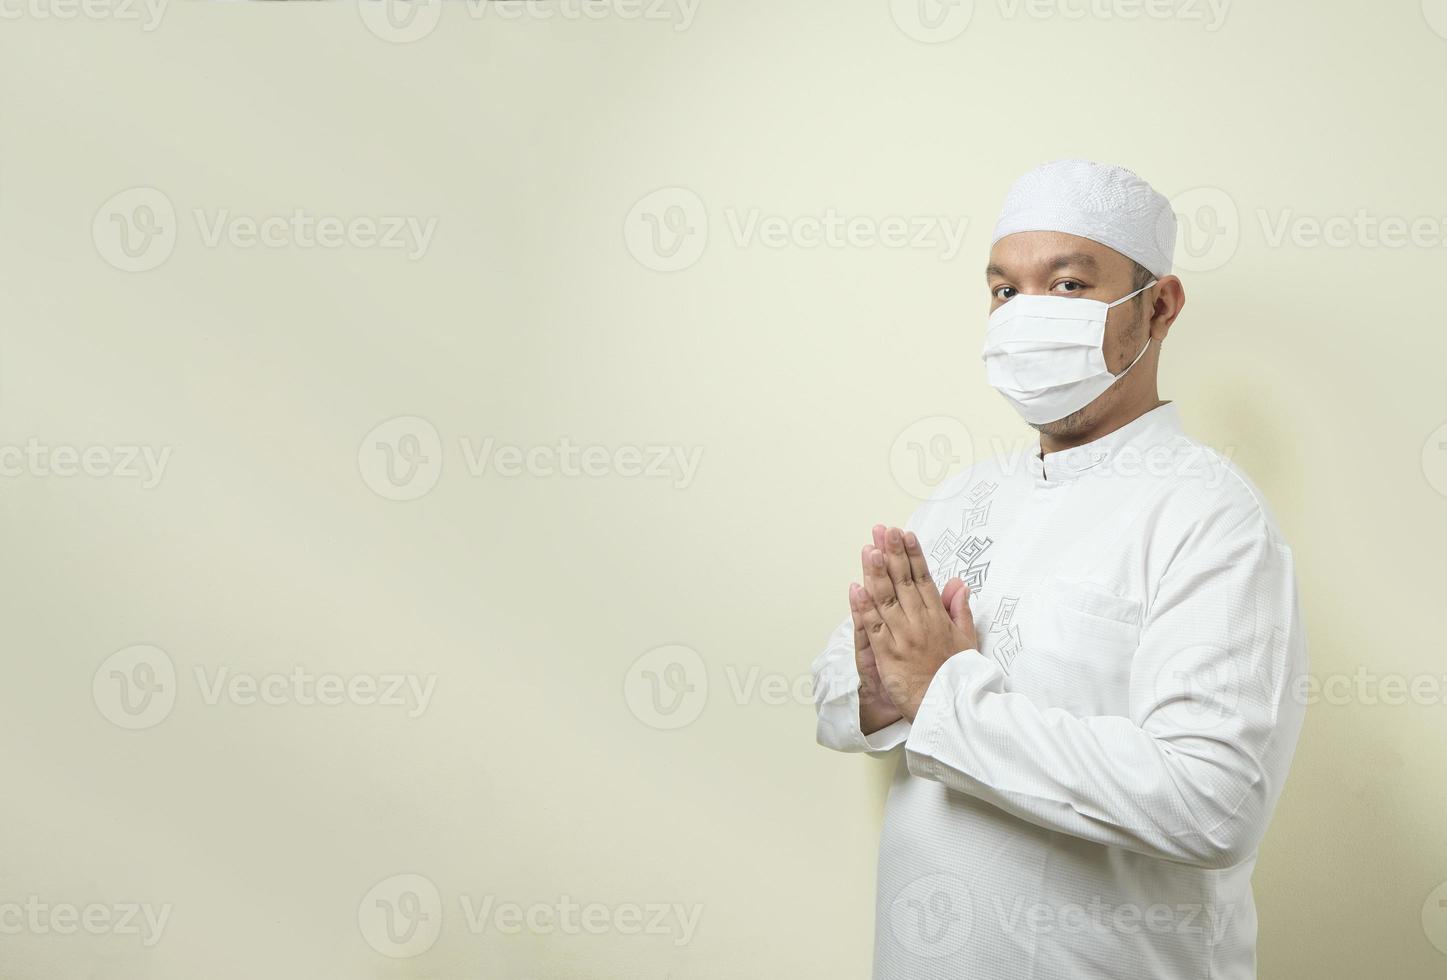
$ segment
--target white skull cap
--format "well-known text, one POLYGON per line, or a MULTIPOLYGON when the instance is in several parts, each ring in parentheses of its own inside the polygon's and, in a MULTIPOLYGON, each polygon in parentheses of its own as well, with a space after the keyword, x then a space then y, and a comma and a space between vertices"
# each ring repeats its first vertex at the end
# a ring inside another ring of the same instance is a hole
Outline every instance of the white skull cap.
POLYGON ((1171 272, 1178 223, 1168 200, 1137 175, 1126 168, 1070 158, 1043 164, 1018 179, 1008 192, 990 244, 1008 235, 1028 231, 1057 231, 1083 237, 1109 247, 1139 263, 1158 278, 1171 272))

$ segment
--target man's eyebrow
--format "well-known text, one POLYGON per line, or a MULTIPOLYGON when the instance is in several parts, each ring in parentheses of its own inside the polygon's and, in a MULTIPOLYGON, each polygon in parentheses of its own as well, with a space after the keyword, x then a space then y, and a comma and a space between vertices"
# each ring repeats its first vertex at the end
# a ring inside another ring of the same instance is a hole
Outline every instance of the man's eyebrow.
MULTIPOLYGON (((1087 253, 1076 252, 1058 256, 1051 260, 1046 267, 1046 271, 1053 272, 1063 268, 1074 267, 1094 272, 1099 270, 1099 263, 1095 257, 1087 253)), ((1010 278, 1004 267, 992 264, 986 267, 987 278, 992 276, 1002 278, 1010 278)))
POLYGON ((1072 253, 1055 258, 1048 267, 1052 271, 1072 266, 1094 271, 1099 270, 1099 264, 1095 257, 1087 253, 1072 253))

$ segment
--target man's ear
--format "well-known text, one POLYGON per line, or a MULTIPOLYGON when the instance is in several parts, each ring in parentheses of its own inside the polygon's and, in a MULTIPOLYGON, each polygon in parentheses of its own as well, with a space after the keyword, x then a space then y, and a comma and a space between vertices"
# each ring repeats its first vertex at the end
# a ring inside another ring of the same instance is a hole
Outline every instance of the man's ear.
POLYGON ((1160 280, 1156 303, 1150 321, 1149 329, 1151 338, 1156 341, 1158 346, 1162 343, 1185 304, 1185 296, 1183 282, 1177 276, 1169 275, 1160 280))

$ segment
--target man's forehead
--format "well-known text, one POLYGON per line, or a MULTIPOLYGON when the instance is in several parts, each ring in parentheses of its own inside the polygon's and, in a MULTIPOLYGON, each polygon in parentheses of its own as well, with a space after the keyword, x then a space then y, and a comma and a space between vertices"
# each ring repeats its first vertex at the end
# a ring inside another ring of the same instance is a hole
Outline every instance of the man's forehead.
POLYGON ((1056 231, 1026 231, 1004 236, 992 246, 986 275, 1017 275, 1034 272, 1048 272, 1067 267, 1088 271, 1107 272, 1127 269, 1132 260, 1108 246, 1084 237, 1056 231))

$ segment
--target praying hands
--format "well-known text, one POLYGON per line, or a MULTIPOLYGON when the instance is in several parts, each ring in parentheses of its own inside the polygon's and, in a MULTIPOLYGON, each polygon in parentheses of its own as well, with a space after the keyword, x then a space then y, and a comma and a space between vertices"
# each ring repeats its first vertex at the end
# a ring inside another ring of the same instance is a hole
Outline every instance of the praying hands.
POLYGON ((942 595, 934 583, 916 534, 878 525, 873 528, 873 544, 862 548, 863 585, 851 583, 849 592, 860 686, 860 729, 867 735, 903 718, 912 722, 930 682, 942 664, 957 652, 979 648, 968 600, 969 587, 956 577, 946 584, 942 595))

